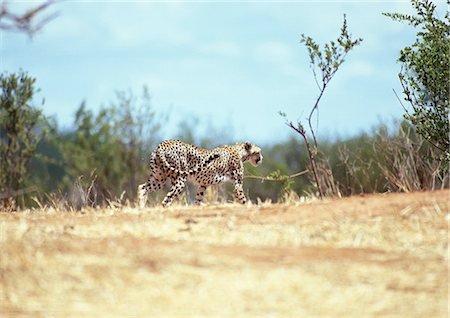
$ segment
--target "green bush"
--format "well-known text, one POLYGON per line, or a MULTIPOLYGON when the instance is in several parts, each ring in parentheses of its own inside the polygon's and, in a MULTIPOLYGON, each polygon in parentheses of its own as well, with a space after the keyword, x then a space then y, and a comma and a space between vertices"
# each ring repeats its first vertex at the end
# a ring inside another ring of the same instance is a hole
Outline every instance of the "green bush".
POLYGON ((26 72, 21 71, 17 74, 10 74, 4 73, 0 75, 0 155, 0 191, 3 207, 9 209, 15 209, 16 198, 22 198, 23 205, 23 194, 29 192, 36 191, 36 187, 26 188, 32 186, 31 168, 31 160, 35 156, 38 145, 46 133, 45 127, 47 122, 41 110, 36 108, 33 104, 33 97, 36 92, 34 85, 36 80, 28 75, 26 72))
POLYGON ((403 64, 399 76, 405 99, 411 105, 410 109, 405 108, 405 117, 416 129, 417 133, 439 150, 440 150, 440 157, 450 162, 449 141, 449 123, 448 119, 450 104, 449 100, 450 96, 449 86, 450 78, 450 15, 447 10, 444 20, 439 19, 436 13, 436 6, 430 0, 412 0, 412 4, 416 10, 417 16, 394 13, 384 14, 396 21, 405 22, 418 29, 416 41, 411 45, 402 49, 398 60, 403 64))
POLYGON ((73 131, 57 141, 66 166, 66 175, 64 179, 65 188, 73 194, 72 200, 79 201, 84 194, 79 192, 89 189, 88 198, 90 204, 97 204, 106 200, 123 199, 134 199, 136 192, 137 185, 145 180, 148 174, 147 161, 148 153, 159 139, 160 124, 157 122, 156 115, 151 105, 151 99, 145 87, 141 98, 137 98, 131 93, 121 92, 117 94, 117 102, 108 107, 104 107, 96 114, 86 108, 85 102, 80 106, 76 113, 73 131), (74 187, 77 183, 78 189, 74 187))

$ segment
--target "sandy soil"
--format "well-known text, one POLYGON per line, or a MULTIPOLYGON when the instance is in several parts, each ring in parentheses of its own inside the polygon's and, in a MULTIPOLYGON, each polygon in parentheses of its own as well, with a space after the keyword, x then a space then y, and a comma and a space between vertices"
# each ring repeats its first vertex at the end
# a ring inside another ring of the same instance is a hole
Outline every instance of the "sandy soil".
POLYGON ((199 207, 176 206, 165 210, 159 208, 137 209, 123 207, 72 212, 49 209, 0 214, 0 316, 65 317, 94 316, 98 317, 185 316, 239 316, 302 317, 317 316, 348 317, 448 317, 449 257, 449 191, 372 195, 298 204, 214 205, 199 207))

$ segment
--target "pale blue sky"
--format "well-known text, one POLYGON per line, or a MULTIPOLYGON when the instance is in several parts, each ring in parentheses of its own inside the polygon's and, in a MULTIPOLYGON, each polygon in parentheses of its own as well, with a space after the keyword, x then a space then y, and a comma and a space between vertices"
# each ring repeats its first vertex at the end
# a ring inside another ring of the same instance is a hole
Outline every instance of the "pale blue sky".
MULTIPOLYGON (((281 110, 293 120, 305 119, 318 93, 310 68, 305 47, 299 43, 301 33, 311 36, 321 44, 338 36, 344 13, 346 13, 349 29, 354 36, 364 38, 363 43, 348 55, 347 60, 330 84, 320 106, 319 136, 326 137, 338 136, 345 137, 369 130, 381 120, 401 119, 402 109, 391 89, 401 92, 397 76, 401 65, 396 62, 400 49, 414 41, 416 30, 382 16, 382 12, 413 13, 408 1, 288 1, 220 2, 198 1, 189 2, 141 1, 67 1, 54 5, 52 11, 59 11, 59 16, 51 22, 32 40, 20 33, 1 33, 1 71, 15 72, 22 68, 37 79, 37 86, 41 89, 40 96, 45 98, 44 112, 48 115, 55 115, 61 127, 71 126, 75 111, 84 99, 93 110, 114 100, 115 91, 130 89, 139 94, 143 85, 147 85, 152 96, 154 109, 163 112, 171 108, 172 118, 163 136, 171 139, 178 131, 177 122, 192 113, 206 126, 199 131, 204 131, 207 125, 220 129, 230 127, 229 134, 236 140, 248 140, 260 143, 282 141, 292 133, 277 112, 281 110)), ((31 1, 14 1, 12 8, 19 11, 34 5, 31 1)), ((444 14, 445 0, 439 3, 441 18, 444 14)))

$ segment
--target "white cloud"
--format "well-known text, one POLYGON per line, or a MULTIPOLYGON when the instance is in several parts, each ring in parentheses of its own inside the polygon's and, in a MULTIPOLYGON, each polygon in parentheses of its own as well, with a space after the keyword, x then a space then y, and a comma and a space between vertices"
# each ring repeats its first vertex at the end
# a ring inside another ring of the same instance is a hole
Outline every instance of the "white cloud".
POLYGON ((223 57, 236 58, 242 56, 242 50, 240 46, 235 43, 226 41, 221 41, 217 42, 214 42, 199 46, 199 52, 208 55, 212 56, 223 57))
POLYGON ((151 94, 158 94, 163 91, 171 89, 171 83, 161 77, 147 76, 134 76, 132 81, 131 82, 131 87, 137 91, 141 90, 143 86, 145 86, 150 90, 151 94))
POLYGON ((253 50, 253 55, 256 62, 264 64, 266 69, 271 70, 273 76, 282 76, 284 80, 289 79, 289 81, 296 80, 296 81, 300 80, 301 74, 306 71, 305 65, 300 57, 296 56, 296 53, 302 49, 295 42, 291 45, 288 45, 282 42, 274 41, 266 41, 255 46, 253 50))
MULTIPOLYGON (((57 16, 53 21, 48 23, 42 31, 42 37, 49 40, 58 40, 72 38, 82 36, 86 36, 91 34, 90 29, 87 23, 81 19, 74 15, 69 15, 66 14, 57 16)), ((39 34, 37 38, 38 39, 40 38, 41 34, 39 34)))
POLYGON ((113 50, 131 49, 138 50, 146 47, 165 46, 180 46, 193 41, 193 35, 188 29, 183 27, 183 21, 189 19, 190 11, 180 4, 173 4, 163 5, 152 2, 139 2, 132 5, 119 2, 108 5, 100 2, 63 2, 56 7, 59 14, 55 20, 49 22, 42 32, 42 36, 37 37, 37 41, 51 41, 58 43, 65 41, 64 45, 65 49, 74 48, 78 50, 84 49, 88 51, 99 48, 113 50))
POLYGON ((183 22, 187 15, 184 11, 182 7, 176 5, 162 6, 155 5, 154 3, 142 3, 138 6, 126 6, 121 11, 119 6, 111 6, 110 10, 102 14, 101 24, 110 43, 117 48, 139 49, 141 47, 152 47, 160 45, 180 46, 189 43, 193 40, 193 36, 188 29, 182 27, 183 22))
POLYGON ((276 64, 284 63, 292 61, 294 56, 293 51, 290 46, 280 42, 271 41, 262 43, 255 47, 255 57, 259 60, 276 64))
POLYGON ((375 75, 376 71, 375 66, 371 63, 367 61, 361 60, 353 60, 346 63, 345 63, 343 72, 343 76, 350 78, 348 79, 354 78, 367 77, 371 77, 375 75))

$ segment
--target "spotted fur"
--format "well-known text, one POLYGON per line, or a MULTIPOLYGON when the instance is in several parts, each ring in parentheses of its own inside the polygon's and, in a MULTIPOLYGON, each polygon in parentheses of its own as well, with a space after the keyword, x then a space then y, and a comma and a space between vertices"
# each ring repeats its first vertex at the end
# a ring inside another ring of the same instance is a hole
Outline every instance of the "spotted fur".
POLYGON ((160 143, 152 154, 150 160, 150 177, 146 183, 139 185, 138 190, 139 202, 141 207, 145 206, 148 193, 161 189, 169 179, 171 182, 171 188, 162 202, 163 206, 170 206, 175 198, 182 192, 188 179, 199 185, 196 196, 196 201, 198 204, 202 202, 207 187, 211 185, 218 184, 225 181, 229 181, 233 182, 233 192, 236 199, 241 203, 245 203, 246 199, 243 189, 243 163, 248 161, 255 166, 262 161, 261 149, 255 145, 247 142, 230 145, 225 145, 209 150, 197 147, 178 140, 170 140, 160 143))

